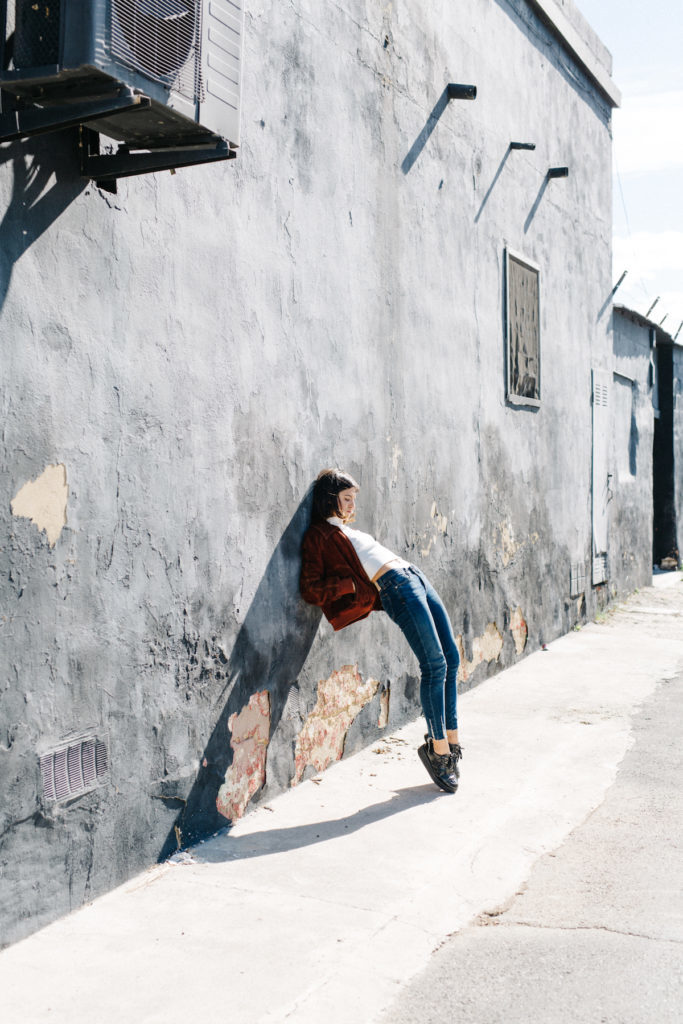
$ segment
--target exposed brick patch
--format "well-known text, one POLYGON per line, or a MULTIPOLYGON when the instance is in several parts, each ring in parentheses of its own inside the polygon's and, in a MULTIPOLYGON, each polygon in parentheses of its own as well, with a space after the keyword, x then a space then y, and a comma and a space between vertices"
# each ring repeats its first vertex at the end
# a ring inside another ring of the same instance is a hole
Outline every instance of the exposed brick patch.
POLYGON ((320 772, 342 757, 346 736, 350 726, 363 707, 374 697, 380 682, 371 678, 365 683, 356 666, 347 665, 336 671, 327 679, 319 681, 317 702, 313 710, 308 716, 296 741, 295 756, 295 775, 291 785, 296 785, 301 779, 307 765, 312 765, 320 772))
POLYGON ((228 726, 231 736, 230 744, 234 751, 233 760, 225 775, 225 781, 218 793, 216 805, 220 814, 231 820, 241 817, 250 799, 265 784, 267 748, 270 730, 270 695, 265 689, 252 695, 247 705, 229 717, 228 726))

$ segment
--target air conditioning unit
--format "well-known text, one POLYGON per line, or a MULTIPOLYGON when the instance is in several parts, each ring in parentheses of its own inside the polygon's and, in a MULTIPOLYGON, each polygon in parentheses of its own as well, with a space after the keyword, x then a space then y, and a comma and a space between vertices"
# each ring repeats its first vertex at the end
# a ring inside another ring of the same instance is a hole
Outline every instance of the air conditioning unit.
MULTIPOLYGON (((244 21, 243 0, 0 0, 5 16, 0 73, 0 87, 3 92, 3 111, 0 117, 0 141, 76 124, 83 125, 120 143, 118 154, 119 175, 230 157, 239 143, 242 38, 244 21)), ((98 157, 91 150, 84 156, 101 169, 107 170, 107 156, 98 157)))

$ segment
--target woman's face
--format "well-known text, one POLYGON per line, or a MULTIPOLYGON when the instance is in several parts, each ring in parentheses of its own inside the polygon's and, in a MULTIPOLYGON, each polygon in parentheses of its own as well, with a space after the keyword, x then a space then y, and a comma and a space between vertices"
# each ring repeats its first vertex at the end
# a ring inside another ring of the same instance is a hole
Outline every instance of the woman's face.
POLYGON ((352 520, 354 516, 356 503, 356 498, 357 488, 349 488, 339 492, 337 497, 340 516, 344 521, 352 520))

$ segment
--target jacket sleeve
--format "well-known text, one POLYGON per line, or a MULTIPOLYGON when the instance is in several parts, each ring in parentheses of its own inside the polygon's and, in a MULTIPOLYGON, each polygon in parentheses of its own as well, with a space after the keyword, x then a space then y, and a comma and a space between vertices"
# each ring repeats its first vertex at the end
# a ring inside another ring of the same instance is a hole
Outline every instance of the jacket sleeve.
POLYGON ((352 576, 343 577, 327 574, 325 568, 325 561, 321 544, 312 534, 307 534, 304 538, 302 546, 302 565, 300 577, 300 591, 303 598, 306 602, 321 607, 326 603, 332 602, 342 597, 356 592, 356 586, 352 576))

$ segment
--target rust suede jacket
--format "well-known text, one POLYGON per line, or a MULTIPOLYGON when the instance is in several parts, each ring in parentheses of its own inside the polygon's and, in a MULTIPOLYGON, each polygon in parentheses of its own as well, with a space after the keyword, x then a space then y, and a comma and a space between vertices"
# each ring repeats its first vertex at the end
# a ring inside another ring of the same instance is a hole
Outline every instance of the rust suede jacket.
POLYGON ((308 528, 302 543, 302 565, 300 579, 300 592, 305 601, 322 608, 324 614, 335 630, 339 630, 350 624, 367 616, 374 610, 382 610, 379 592, 365 572, 352 544, 341 529, 325 521, 316 521, 308 528))

